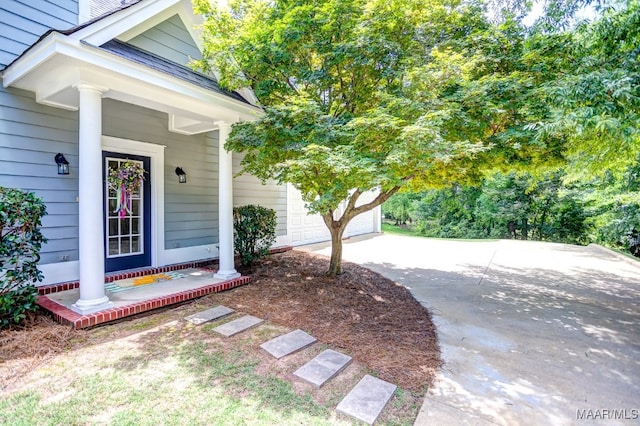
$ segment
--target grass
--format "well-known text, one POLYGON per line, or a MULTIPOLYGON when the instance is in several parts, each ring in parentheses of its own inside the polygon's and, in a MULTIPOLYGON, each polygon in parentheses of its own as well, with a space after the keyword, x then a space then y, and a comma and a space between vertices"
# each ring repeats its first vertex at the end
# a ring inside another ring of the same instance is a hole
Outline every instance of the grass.
POLYGON ((465 242, 492 242, 499 241, 498 239, 494 239, 452 238, 445 238, 427 237, 416 232, 410 225, 402 226, 393 225, 388 223, 382 223, 381 228, 382 232, 392 234, 410 236, 440 240, 458 241, 465 242))
POLYGON ((133 346, 128 351, 108 344, 99 350, 108 352, 107 359, 102 361, 89 354, 99 348, 88 348, 69 355, 78 362, 70 375, 67 362, 55 362, 47 368, 47 373, 37 378, 38 386, 4 397, 0 403, 0 423, 13 425, 58 424, 75 425, 84 424, 143 425, 171 424, 180 425, 205 424, 326 424, 331 414, 329 409, 316 403, 308 396, 297 395, 290 383, 275 377, 258 375, 255 370, 260 361, 250 354, 239 350, 226 351, 219 345, 201 341, 187 341, 180 339, 177 345, 166 346, 161 355, 157 353, 153 343, 145 341, 143 352, 139 354, 133 346), (63 377, 69 381, 61 388, 56 387, 55 382, 63 377))
MULTIPOLYGON (((232 338, 222 338, 210 330, 212 325, 196 327, 175 319, 204 309, 196 303, 146 317, 86 331, 83 339, 68 350, 52 357, 8 388, 0 389, 0 424, 21 425, 158 425, 328 425, 355 424, 351 419, 337 413, 334 407, 366 371, 360 366, 348 366, 352 371, 342 383, 328 384, 319 390, 307 384, 295 384, 290 375, 299 366, 280 360, 274 360, 258 348, 261 341, 283 332, 283 327, 267 324, 232 338)), ((379 420, 380 424, 411 425, 418 408, 409 396, 400 389, 379 420)), ((299 353, 296 363, 309 354, 299 353)), ((0 365, 0 375, 7 366, 0 365)))
POLYGON ((381 228, 382 232, 387 233, 400 235, 415 236, 421 236, 415 232, 412 228, 405 226, 399 226, 393 225, 386 223, 382 223, 381 228))

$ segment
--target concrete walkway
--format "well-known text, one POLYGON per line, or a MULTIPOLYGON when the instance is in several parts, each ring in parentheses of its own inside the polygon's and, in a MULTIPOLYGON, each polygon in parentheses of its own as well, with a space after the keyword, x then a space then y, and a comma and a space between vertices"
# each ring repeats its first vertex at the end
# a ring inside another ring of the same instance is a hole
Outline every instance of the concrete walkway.
MULTIPOLYGON (((415 425, 501 425, 626 424, 640 422, 640 265, 597 246, 581 247, 558 244, 506 240, 482 242, 466 242, 383 235, 373 237, 349 239, 344 244, 344 259, 366 266, 408 287, 416 298, 433 313, 445 364, 434 387, 429 391, 415 425)), ((331 252, 325 243, 299 249, 327 255, 331 252)))

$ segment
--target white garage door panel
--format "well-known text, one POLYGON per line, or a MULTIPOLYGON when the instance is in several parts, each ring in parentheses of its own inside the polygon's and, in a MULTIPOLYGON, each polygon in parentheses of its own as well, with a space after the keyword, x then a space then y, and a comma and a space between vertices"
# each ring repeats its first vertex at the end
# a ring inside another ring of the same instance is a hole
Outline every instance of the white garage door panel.
POLYGON ((373 209, 357 216, 351 220, 346 229, 345 236, 353 236, 368 233, 374 232, 374 216, 373 209))
MULTIPOLYGON (((289 216, 289 233, 291 240, 291 245, 301 245, 330 240, 331 238, 329 231, 320 215, 307 215, 301 196, 300 192, 291 186, 288 187, 289 216)), ((375 224, 376 223, 375 216, 379 209, 375 209, 357 216, 350 222, 345 231, 344 237, 359 235, 376 231, 375 224)), ((369 202, 375 197, 375 193, 365 193, 360 198, 358 204, 359 205, 369 202)))
MULTIPOLYGON (((351 236, 374 232, 376 231, 375 226, 375 215, 378 209, 374 208, 355 217, 351 221, 347 226, 345 236, 351 236)), ((356 207, 373 201, 377 194, 376 192, 370 191, 360 195, 356 207)))
POLYGON ((288 196, 290 213, 290 226, 289 233, 291 237, 291 245, 300 245, 329 240, 330 234, 320 215, 308 215, 303 202, 300 192, 289 186, 288 196))

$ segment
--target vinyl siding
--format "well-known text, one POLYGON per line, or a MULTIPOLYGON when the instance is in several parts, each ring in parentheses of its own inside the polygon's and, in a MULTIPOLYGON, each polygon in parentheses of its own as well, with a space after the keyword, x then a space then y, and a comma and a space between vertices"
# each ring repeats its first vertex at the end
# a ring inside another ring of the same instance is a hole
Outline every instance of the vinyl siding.
POLYGON ((77 175, 78 156, 77 137, 77 113, 36 104, 33 94, 22 90, 0 88, 0 186, 19 188, 33 192, 45 201, 48 213, 43 219, 43 233, 49 240, 41 250, 41 264, 58 262, 60 256, 69 256, 70 260, 78 260, 78 204, 76 200, 78 184, 77 175), (70 163, 70 174, 66 176, 57 175, 57 168, 53 157, 59 152, 63 153, 70 163))
POLYGON ((57 29, 62 30, 77 25, 78 19, 78 0, 1 0, 0 5, 0 69, 4 68, 29 47, 38 40, 40 36, 50 29, 57 29))
POLYGON ((178 15, 174 16, 154 27, 128 41, 128 43, 167 59, 182 65, 188 65, 191 59, 200 59, 201 55, 198 48, 184 24, 178 15))
MULTIPOLYGON (((277 218, 276 236, 282 236, 287 234, 287 193, 286 186, 277 184, 274 182, 268 182, 264 186, 260 180, 251 175, 244 174, 234 178, 233 188, 234 207, 251 204, 255 204, 276 210, 277 218)), ((244 155, 235 153, 233 155, 233 170, 234 176, 242 170, 241 161, 244 155)))
POLYGON ((207 134, 188 136, 168 132, 167 114, 105 98, 103 102, 103 135, 157 144, 165 145, 164 185, 165 191, 164 207, 165 211, 165 249, 188 247, 218 243, 218 179, 217 134, 207 134), (180 184, 174 169, 180 165, 187 174, 187 184, 180 184))
MULTIPOLYGON (((48 215, 43 218, 43 233, 49 240, 41 250, 41 264, 58 262, 60 256, 68 256, 70 260, 78 260, 78 242, 77 167, 78 162, 77 139, 77 113, 46 107, 36 103, 32 93, 0 87, 0 186, 13 187, 31 191, 43 199, 47 205, 48 215), (71 175, 58 177, 53 157, 62 151, 71 164, 71 175)), ((67 29, 77 24, 78 0, 1 0, 0 5, 0 69, 5 68, 34 43, 49 29, 67 29)))

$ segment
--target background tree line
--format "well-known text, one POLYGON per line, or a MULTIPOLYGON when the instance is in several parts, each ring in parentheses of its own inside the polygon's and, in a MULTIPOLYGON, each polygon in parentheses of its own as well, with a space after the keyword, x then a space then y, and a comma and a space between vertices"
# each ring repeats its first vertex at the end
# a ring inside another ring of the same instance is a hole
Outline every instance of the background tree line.
POLYGON ((636 162, 619 175, 609 171, 601 177, 571 182, 563 170, 535 175, 528 172, 492 173, 476 185, 459 185, 413 193, 398 193, 381 207, 387 223, 409 227, 422 236, 446 238, 510 238, 580 244, 595 242, 614 248, 628 251, 640 257, 640 157, 636 162))

